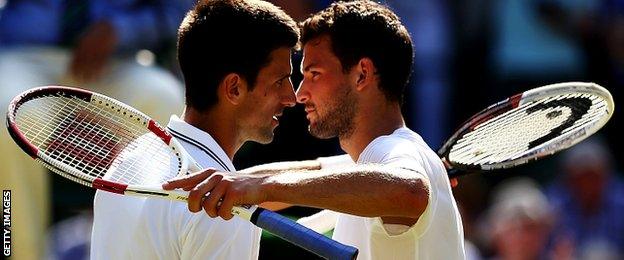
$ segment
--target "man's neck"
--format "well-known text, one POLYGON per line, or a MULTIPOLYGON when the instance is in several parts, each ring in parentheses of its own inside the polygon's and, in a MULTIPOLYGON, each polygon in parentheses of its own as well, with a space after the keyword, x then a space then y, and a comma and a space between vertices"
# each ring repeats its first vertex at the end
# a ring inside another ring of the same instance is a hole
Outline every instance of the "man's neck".
POLYGON ((181 119, 187 123, 194 126, 210 135, 225 152, 231 161, 233 160, 233 156, 242 145, 236 135, 236 127, 235 123, 228 114, 221 111, 217 111, 217 109, 211 109, 201 112, 192 108, 186 107, 182 116, 181 119))
POLYGON ((351 158, 355 161, 359 160, 360 155, 363 151, 375 138, 393 133, 397 129, 405 126, 404 120, 401 113, 400 106, 396 103, 392 103, 379 106, 369 106, 363 107, 354 120, 355 128, 352 134, 348 137, 339 137, 340 144, 342 149, 349 154, 351 158))

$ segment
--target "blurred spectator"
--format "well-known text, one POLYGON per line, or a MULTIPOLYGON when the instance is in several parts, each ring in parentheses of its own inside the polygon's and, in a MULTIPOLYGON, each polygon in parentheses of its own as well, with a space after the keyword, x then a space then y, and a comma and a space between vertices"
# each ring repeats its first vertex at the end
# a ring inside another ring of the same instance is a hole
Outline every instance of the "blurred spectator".
POLYGON ((556 210, 558 221, 553 234, 554 240, 553 251, 579 259, 622 259, 624 246, 624 222, 622 218, 624 214, 624 183, 615 175, 612 158, 604 143, 600 139, 592 138, 581 143, 564 153, 561 167, 562 173, 549 189, 547 194, 556 210), (603 256, 606 258, 595 258, 590 256, 603 256))
POLYGON ((494 255, 493 259, 516 259, 520 260, 541 259, 545 258, 548 239, 553 220, 552 209, 545 196, 534 181, 526 178, 513 179, 499 185, 494 192, 493 203, 488 212, 487 223, 483 229, 494 255))
MULTIPOLYGON (((123 1, 101 0, 9 0, 0 2, 0 107, 6 109, 11 98, 25 90, 37 86, 58 84, 78 86, 106 94, 133 105, 161 122, 166 122, 170 114, 181 110, 183 101, 181 83, 169 72, 153 64, 155 59, 153 52, 147 50, 158 51, 173 45, 177 28, 184 14, 193 0, 161 0, 151 1, 129 0, 123 1)), ((0 151, 3 156, 1 160, 0 183, 3 190, 12 190, 13 206, 13 256, 17 259, 41 259, 49 213, 49 203, 48 174, 30 158, 20 151, 5 131, 0 131, 0 151)), ((90 203, 91 198, 76 198, 84 203, 90 203)))

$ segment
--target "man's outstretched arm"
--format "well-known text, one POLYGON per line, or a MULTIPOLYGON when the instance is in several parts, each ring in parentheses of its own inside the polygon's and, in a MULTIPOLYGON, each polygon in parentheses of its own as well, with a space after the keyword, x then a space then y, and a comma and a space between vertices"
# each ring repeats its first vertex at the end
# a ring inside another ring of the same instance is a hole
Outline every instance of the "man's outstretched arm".
POLYGON ((429 184, 422 174, 412 170, 371 164, 371 165, 354 166, 341 170, 322 170, 286 171, 275 174, 235 174, 224 172, 219 172, 209 169, 169 181, 162 186, 166 189, 182 188, 191 192, 189 196, 189 210, 196 213, 203 207, 210 217, 220 216, 226 220, 232 217, 230 210, 234 205, 257 204, 267 201, 276 201, 305 206, 329 209, 350 214, 368 217, 382 217, 385 223, 393 223, 410 225, 416 222, 427 206, 429 198, 429 184))

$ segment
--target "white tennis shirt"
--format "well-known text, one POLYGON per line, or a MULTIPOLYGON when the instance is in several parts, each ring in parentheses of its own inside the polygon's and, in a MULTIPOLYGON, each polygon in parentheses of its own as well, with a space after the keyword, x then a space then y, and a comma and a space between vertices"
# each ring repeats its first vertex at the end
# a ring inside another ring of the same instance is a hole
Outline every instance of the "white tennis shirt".
POLYGON ((428 206, 417 222, 411 227, 400 225, 383 224, 381 218, 372 218, 362 217, 340 213, 336 225, 333 235, 334 239, 343 243, 357 247, 359 251, 358 260, 377 259, 465 259, 463 229, 459 212, 451 190, 446 171, 439 157, 426 144, 419 135, 404 127, 398 129, 390 135, 378 137, 369 144, 361 154, 358 160, 357 164, 374 163, 379 163, 391 166, 413 170, 415 174, 420 174, 430 182, 430 194, 428 206))
MULTIPOLYGON (((130 197, 101 191, 97 191, 94 201, 94 218, 91 247, 91 259, 249 259, 258 259, 261 229, 242 219, 235 217, 228 221, 218 218, 210 218, 202 211, 192 214, 188 209, 186 203, 161 199, 130 197)), ((211 167, 221 170, 234 171, 234 167, 224 151, 209 134, 181 120, 174 114, 168 125, 169 132, 176 137, 191 156, 204 168, 211 167)))

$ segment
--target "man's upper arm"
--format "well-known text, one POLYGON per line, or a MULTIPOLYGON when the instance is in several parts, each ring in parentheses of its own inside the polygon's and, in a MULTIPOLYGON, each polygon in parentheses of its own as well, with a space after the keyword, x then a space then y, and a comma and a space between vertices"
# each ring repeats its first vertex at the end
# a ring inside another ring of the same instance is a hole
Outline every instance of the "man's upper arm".
POLYGON ((419 216, 414 218, 404 217, 381 217, 378 224, 382 224, 384 228, 389 235, 396 235, 409 231, 417 225, 422 226, 428 226, 429 217, 423 215, 427 214, 431 210, 427 210, 432 206, 433 196, 430 180, 424 168, 419 161, 413 158, 396 158, 385 161, 385 166, 401 176, 405 176, 405 179, 411 183, 413 191, 415 197, 421 197, 414 200, 419 202, 414 204, 413 207, 421 207, 419 216), (400 228, 402 224, 405 228, 400 228))

